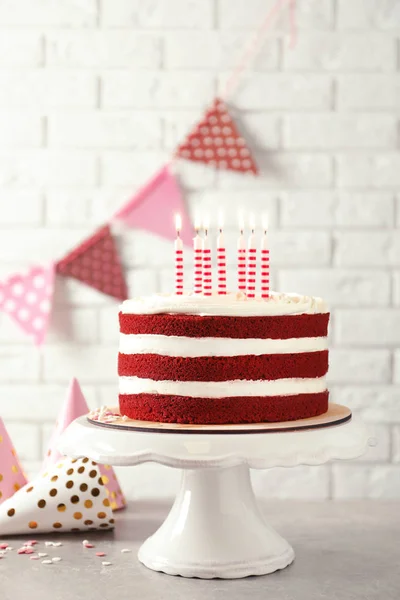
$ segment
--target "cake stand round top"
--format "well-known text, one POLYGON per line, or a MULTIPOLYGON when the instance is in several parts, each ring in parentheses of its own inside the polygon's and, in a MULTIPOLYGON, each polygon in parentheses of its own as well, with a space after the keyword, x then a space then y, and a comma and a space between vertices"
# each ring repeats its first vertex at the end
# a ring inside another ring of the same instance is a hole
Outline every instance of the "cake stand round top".
POLYGON ((140 431, 100 426, 88 421, 87 417, 83 416, 74 421, 62 435, 59 448, 63 454, 74 457, 86 456, 100 463, 123 466, 129 466, 151 461, 178 468, 228 467, 245 464, 252 468, 262 469, 277 466, 294 466, 302 464, 316 465, 335 459, 351 459, 363 455, 369 440, 369 433, 362 421, 354 416, 345 422, 320 428, 283 431, 270 431, 254 433, 220 434, 181 432, 140 431))

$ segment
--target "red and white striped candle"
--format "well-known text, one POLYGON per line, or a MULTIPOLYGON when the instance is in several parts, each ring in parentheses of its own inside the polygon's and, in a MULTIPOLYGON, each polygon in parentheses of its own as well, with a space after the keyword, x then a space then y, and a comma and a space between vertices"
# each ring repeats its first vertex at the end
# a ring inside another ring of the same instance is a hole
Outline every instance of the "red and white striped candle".
POLYGON ((199 230, 200 228, 198 224, 195 223, 196 235, 193 241, 194 251, 194 294, 202 294, 203 278, 203 241, 199 234, 199 230))
POLYGON ((204 226, 204 235, 202 248, 203 268, 203 294, 206 296, 212 296, 212 276, 211 253, 211 249, 209 240, 208 235, 208 228, 209 226, 207 221, 204 226))
POLYGON ((254 216, 251 216, 250 223, 251 232, 249 238, 248 242, 247 255, 247 272, 246 293, 248 298, 255 298, 256 282, 256 270, 257 254, 255 232, 255 221, 254 216))
POLYGON ((267 218, 263 216, 263 227, 264 231, 261 242, 261 295, 263 299, 268 299, 270 295, 270 259, 268 243, 267 234, 267 218))
POLYGON ((219 222, 219 234, 217 240, 217 266, 218 288, 218 295, 226 295, 226 250, 222 227, 223 227, 221 216, 219 222))
POLYGON ((238 251, 237 261, 238 290, 240 292, 246 293, 246 247, 244 235, 243 231, 245 227, 241 219, 239 225, 240 229, 240 233, 237 244, 237 253, 238 251))
POLYGON ((183 294, 183 279, 184 275, 183 266, 183 243, 180 237, 180 232, 182 225, 181 215, 176 215, 176 225, 177 237, 175 241, 175 292, 178 296, 183 294))

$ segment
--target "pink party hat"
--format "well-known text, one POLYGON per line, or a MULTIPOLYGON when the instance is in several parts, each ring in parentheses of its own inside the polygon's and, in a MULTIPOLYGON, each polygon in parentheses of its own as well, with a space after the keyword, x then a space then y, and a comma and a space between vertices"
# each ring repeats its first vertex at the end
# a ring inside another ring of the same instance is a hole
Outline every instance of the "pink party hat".
MULTIPOLYGON (((58 462, 63 458, 57 449, 59 440, 61 435, 68 426, 77 418, 87 414, 89 410, 87 403, 77 379, 73 378, 70 383, 65 402, 62 407, 56 425, 55 429, 49 443, 42 467, 42 471, 46 471, 53 465, 58 462)), ((121 490, 116 476, 111 466, 107 465, 99 465, 99 467, 107 494, 109 497, 112 510, 117 510, 125 507, 126 503, 124 496, 121 490)))
POLYGON ((28 482, 23 471, 8 433, 1 418, 0 419, 0 504, 12 496, 28 482))

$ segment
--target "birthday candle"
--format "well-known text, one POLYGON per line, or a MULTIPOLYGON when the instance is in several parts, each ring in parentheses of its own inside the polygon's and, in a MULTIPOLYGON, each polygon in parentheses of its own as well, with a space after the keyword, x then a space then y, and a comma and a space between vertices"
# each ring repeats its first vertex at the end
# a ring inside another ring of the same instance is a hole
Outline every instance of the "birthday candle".
POLYGON ((181 216, 176 214, 176 225, 177 237, 174 244, 175 248, 175 292, 178 296, 183 294, 183 245, 182 241, 180 237, 180 232, 182 224, 181 216))
POLYGON ((248 298, 255 298, 256 280, 256 266, 257 254, 255 236, 255 222, 254 215, 251 215, 250 221, 250 225, 251 231, 248 242, 248 246, 247 250, 248 254, 247 279, 247 294, 248 298))
POLYGON ((263 299, 268 299, 270 290, 270 260, 268 243, 267 236, 267 230, 268 226, 267 222, 267 218, 265 215, 263 218, 263 227, 264 231, 261 242, 261 295, 263 299))
POLYGON ((202 260, 203 252, 203 241, 199 234, 200 225, 196 221, 195 225, 196 235, 193 241, 194 249, 194 294, 202 294, 203 276, 203 258, 202 260))
POLYGON ((218 295, 226 295, 226 251, 225 242, 222 229, 223 224, 222 221, 222 216, 220 216, 219 221, 219 234, 217 240, 217 262, 218 284, 218 295))
POLYGON ((204 235, 202 248, 203 268, 203 292, 205 296, 212 296, 212 280, 211 253, 211 249, 208 236, 208 231, 209 225, 208 220, 204 224, 205 235, 204 235))
POLYGON ((244 226, 242 218, 240 218, 239 225, 240 229, 240 233, 237 244, 237 250, 238 254, 237 259, 238 290, 239 291, 245 293, 246 291, 246 246, 244 236, 243 234, 244 226))

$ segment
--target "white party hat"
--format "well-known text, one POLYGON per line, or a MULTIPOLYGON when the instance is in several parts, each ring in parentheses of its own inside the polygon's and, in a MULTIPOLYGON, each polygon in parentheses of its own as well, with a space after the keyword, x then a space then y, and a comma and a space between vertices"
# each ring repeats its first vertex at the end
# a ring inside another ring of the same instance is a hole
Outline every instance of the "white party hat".
POLYGON ((93 530, 97 529, 108 530, 114 528, 114 521, 110 504, 98 465, 87 458, 79 459, 64 458, 64 459, 23 487, 10 498, 0 505, 0 535, 10 535, 36 532, 37 533, 93 530))

